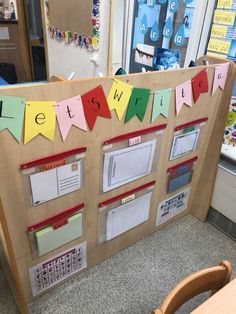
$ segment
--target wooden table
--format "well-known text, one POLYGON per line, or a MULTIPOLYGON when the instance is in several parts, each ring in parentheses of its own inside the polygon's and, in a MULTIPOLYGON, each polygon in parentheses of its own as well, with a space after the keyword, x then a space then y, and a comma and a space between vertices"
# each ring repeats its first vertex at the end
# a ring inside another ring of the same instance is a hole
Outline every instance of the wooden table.
POLYGON ((234 279, 228 284, 211 297, 192 312, 190 313, 193 314, 235 314, 236 312, 236 279, 234 279))

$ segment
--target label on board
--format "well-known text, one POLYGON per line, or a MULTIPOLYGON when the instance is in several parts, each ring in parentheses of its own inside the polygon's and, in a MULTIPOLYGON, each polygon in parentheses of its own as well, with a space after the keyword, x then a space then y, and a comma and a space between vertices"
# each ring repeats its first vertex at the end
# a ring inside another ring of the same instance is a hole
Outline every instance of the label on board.
POLYGON ((131 146, 141 143, 141 136, 139 136, 129 139, 129 146, 131 146))
POLYGON ((129 196, 122 199, 121 201, 122 205, 127 203, 135 199, 135 194, 131 194, 133 195, 129 195, 129 196))
POLYGON ((41 172, 49 170, 62 166, 66 164, 66 160, 64 158, 63 160, 59 160, 52 162, 44 164, 40 166, 40 170, 41 172))

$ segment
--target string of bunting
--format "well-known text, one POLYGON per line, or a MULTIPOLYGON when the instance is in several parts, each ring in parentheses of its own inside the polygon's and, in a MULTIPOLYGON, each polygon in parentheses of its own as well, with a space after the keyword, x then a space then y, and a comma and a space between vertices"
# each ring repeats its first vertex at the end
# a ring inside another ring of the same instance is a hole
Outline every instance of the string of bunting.
POLYGON ((93 0, 91 16, 91 36, 84 36, 78 32, 68 31, 63 31, 57 28, 51 24, 50 17, 50 7, 48 1, 49 0, 45 0, 46 13, 47 17, 47 26, 49 34, 52 39, 55 39, 59 42, 63 42, 68 45, 74 43, 74 45, 80 47, 84 47, 88 50, 90 51, 97 50, 98 48, 100 33, 99 31, 100 27, 100 0, 93 0))
MULTIPOLYGON (((93 130, 98 116, 111 120, 111 111, 115 110, 117 116, 120 121, 124 118, 124 123, 128 123, 133 117, 137 116, 143 122, 151 95, 153 94, 153 101, 151 122, 153 122, 161 115, 168 119, 172 93, 175 91, 175 102, 176 114, 178 115, 184 104, 190 107, 193 105, 192 100, 196 103, 200 95, 209 91, 207 70, 205 68, 193 78, 179 85, 174 89, 168 88, 152 92, 150 89, 138 88, 117 79, 110 78, 102 84, 82 95, 78 95, 68 99, 57 102, 53 101, 28 101, 22 97, 4 96, 0 95, 0 130, 8 129, 18 142, 21 142, 24 121, 25 121, 24 134, 24 144, 27 143, 39 134, 40 134, 53 141, 55 132, 56 120, 57 120, 63 141, 65 141, 72 126, 74 126, 84 131, 93 130), (103 87, 111 79, 114 81, 110 90, 108 97, 106 97, 103 87)), ((224 91, 228 71, 229 63, 224 63, 215 67, 215 71, 212 92, 212 96, 219 86, 224 91)))

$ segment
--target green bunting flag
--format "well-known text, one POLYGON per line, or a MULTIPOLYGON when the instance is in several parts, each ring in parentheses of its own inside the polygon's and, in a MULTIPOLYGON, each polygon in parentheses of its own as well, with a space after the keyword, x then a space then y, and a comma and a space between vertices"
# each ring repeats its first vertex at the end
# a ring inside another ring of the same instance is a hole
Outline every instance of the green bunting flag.
POLYGON ((24 118, 25 106, 26 99, 20 97, 6 96, 0 96, 0 131, 6 129, 8 129, 17 140, 19 142, 21 141, 23 122, 24 118))
POLYGON ((169 114, 169 109, 171 97, 171 89, 166 89, 162 90, 155 92, 153 105, 152 118, 151 122, 153 122, 157 119, 160 114, 167 118, 169 114))
POLYGON ((125 119, 125 123, 126 123, 130 120, 136 115, 137 115, 140 121, 143 121, 147 108, 148 103, 150 95, 150 89, 134 88, 133 88, 131 96, 129 103, 128 108, 125 119))

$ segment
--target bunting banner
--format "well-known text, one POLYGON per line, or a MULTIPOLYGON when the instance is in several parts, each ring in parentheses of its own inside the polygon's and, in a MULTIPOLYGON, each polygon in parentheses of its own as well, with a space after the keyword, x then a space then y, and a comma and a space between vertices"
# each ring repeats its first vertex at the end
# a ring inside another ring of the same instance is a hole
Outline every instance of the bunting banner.
POLYGON ((106 97, 103 90, 102 86, 98 86, 98 87, 81 96, 84 110, 85 117, 90 130, 93 130, 97 117, 98 116, 105 117, 103 118, 111 119, 111 114, 108 105, 106 97))
POLYGON ((219 86, 222 90, 224 90, 227 77, 228 70, 229 66, 229 63, 223 63, 215 68, 214 80, 213 85, 212 94, 213 96, 219 86))
POLYGON ((87 131, 88 130, 82 103, 81 96, 80 97, 79 95, 63 101, 57 103, 56 110, 56 114, 58 123, 61 133, 64 142, 67 137, 71 128, 73 125, 85 131, 87 131))
POLYGON ((16 139, 19 143, 21 141, 23 125, 24 118, 25 104, 26 100, 23 98, 19 97, 7 96, 2 96, 1 94, 0 99, 0 131, 5 130, 3 129, 8 129, 10 132, 16 139))
POLYGON ((192 79, 192 85, 193 93, 194 103, 196 103, 200 95, 204 93, 208 93, 208 78, 206 69, 204 69, 192 79))
POLYGON ((191 80, 189 80, 181 84, 176 87, 176 110, 177 116, 181 109, 184 103, 185 104, 191 107, 192 105, 192 87, 191 80))
POLYGON ((121 81, 115 80, 110 91, 109 95, 107 100, 109 105, 110 111, 115 110, 118 118, 120 120, 122 120, 124 114, 129 102, 132 92, 133 86, 130 85, 121 81))
POLYGON ((147 108, 147 107, 149 100, 151 90, 149 89, 137 88, 133 88, 131 96, 129 103, 128 108, 125 119, 125 124, 135 116, 137 116, 141 122, 142 121, 143 121, 147 108))
POLYGON ((31 101, 26 103, 25 118, 25 125, 24 142, 25 144, 35 137, 39 134, 41 134, 52 141, 53 141, 55 132, 55 125, 56 121, 55 106, 56 102, 50 101, 31 101))
POLYGON ((151 122, 153 122, 157 119, 159 115, 163 115, 166 118, 168 118, 169 113, 169 109, 171 98, 171 94, 172 90, 170 89, 162 89, 164 90, 157 91, 155 92, 154 97, 153 105, 151 122))

